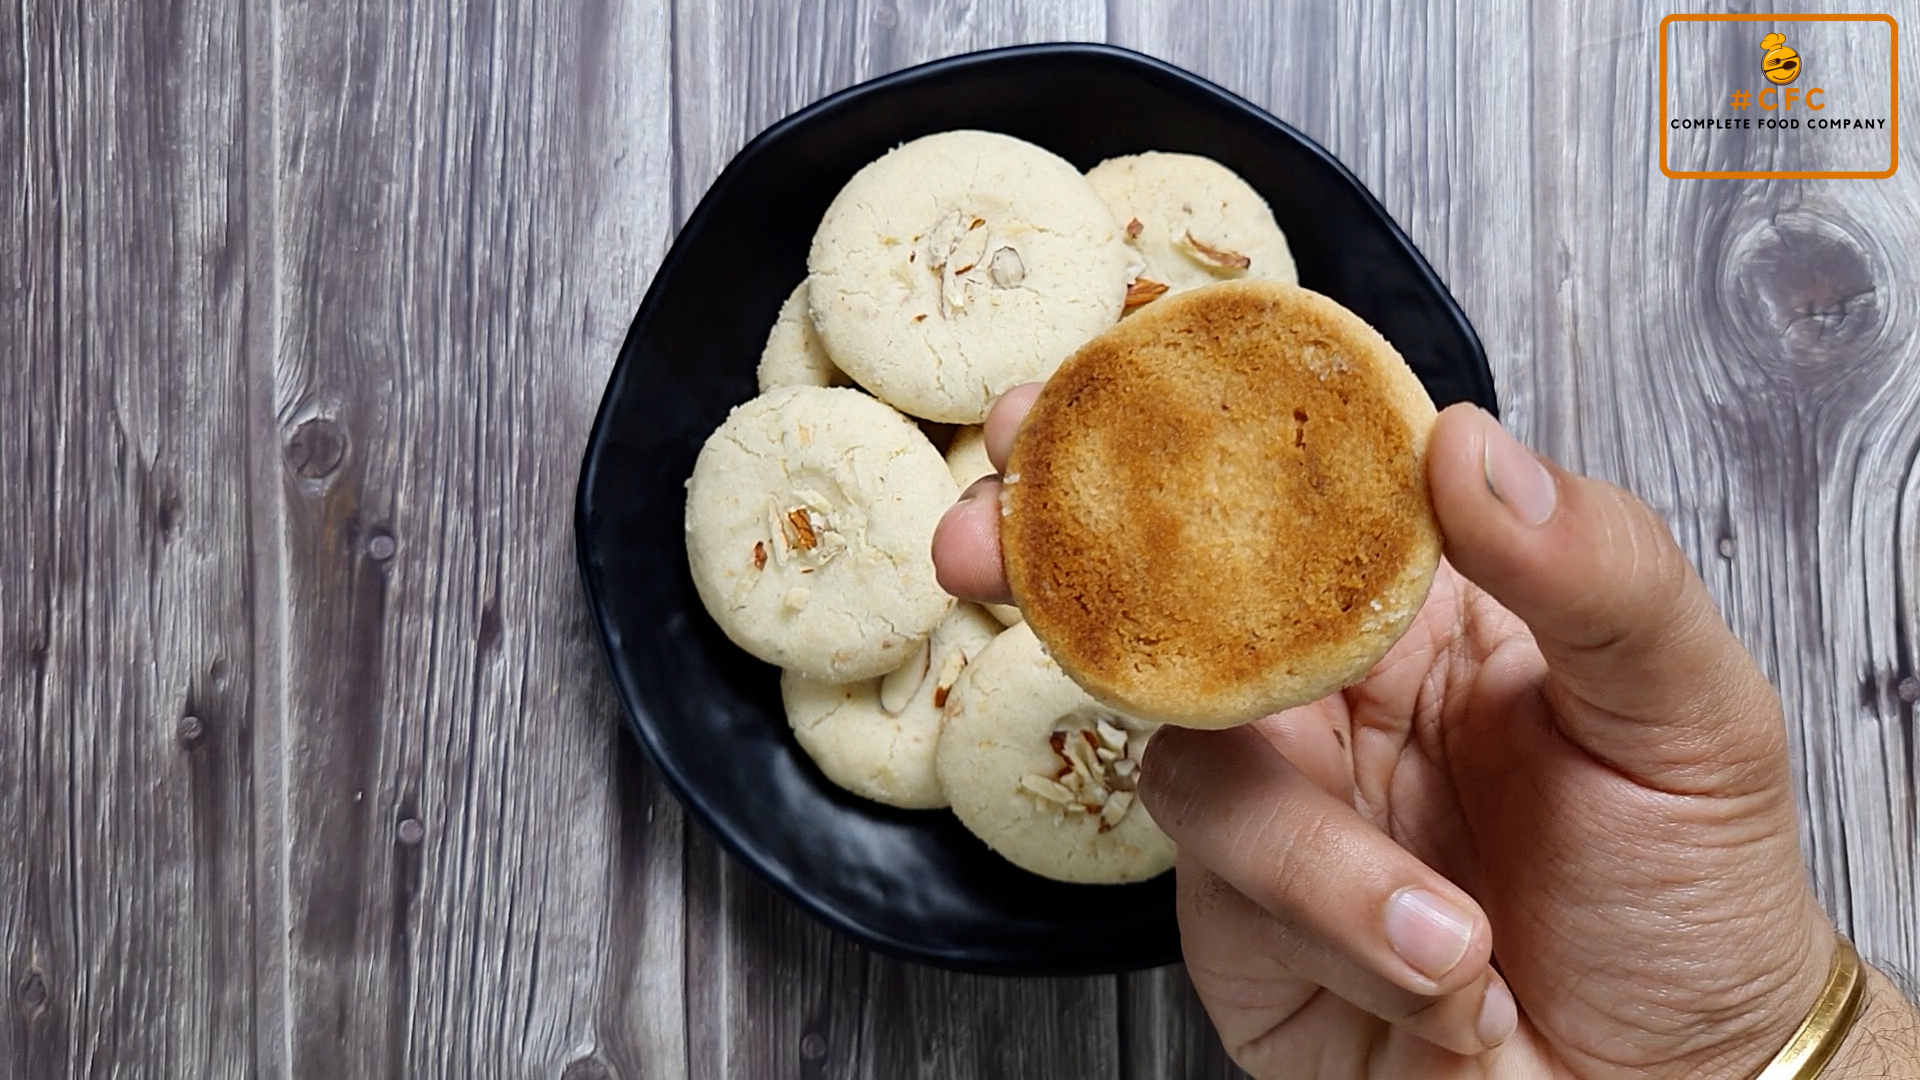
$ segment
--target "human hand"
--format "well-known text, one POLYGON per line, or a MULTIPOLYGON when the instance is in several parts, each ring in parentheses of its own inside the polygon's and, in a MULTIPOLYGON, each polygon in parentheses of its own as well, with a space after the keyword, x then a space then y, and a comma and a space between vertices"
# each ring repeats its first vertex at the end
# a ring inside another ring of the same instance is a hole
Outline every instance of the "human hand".
MULTIPOLYGON (((1835 941, 1802 870, 1780 701, 1723 621, 1661 520, 1625 491, 1541 463, 1480 410, 1457 405, 1441 415, 1429 447, 1429 481, 1448 556, 1413 627, 1363 682, 1325 700, 1225 732, 1162 729, 1148 750, 1140 796, 1179 847, 1178 907, 1188 972, 1233 1058, 1257 1077, 1751 1076, 1779 1049, 1820 993, 1835 941)), ((933 546, 943 585, 964 598, 1009 600, 999 553, 997 480, 978 483, 943 520, 933 546)), ((988 448, 999 468, 1039 387, 1011 391, 988 419, 988 448)))

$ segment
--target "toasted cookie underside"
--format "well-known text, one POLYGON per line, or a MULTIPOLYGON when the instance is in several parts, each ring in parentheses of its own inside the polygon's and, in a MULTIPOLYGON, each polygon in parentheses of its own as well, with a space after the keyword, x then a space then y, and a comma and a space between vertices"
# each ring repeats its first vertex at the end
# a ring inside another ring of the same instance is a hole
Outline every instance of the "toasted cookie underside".
POLYGON ((1003 545, 1010 584, 1034 631, 1064 670, 1100 701, 1146 719, 1200 727, 1225 727, 1318 698, 1360 678, 1404 632, 1424 599, 1441 550, 1425 482, 1424 447, 1436 412, 1422 387, 1393 348, 1360 318, 1320 294, 1280 283, 1235 281, 1164 298, 1086 344, 1051 378, 1017 437, 1006 477, 1003 545))

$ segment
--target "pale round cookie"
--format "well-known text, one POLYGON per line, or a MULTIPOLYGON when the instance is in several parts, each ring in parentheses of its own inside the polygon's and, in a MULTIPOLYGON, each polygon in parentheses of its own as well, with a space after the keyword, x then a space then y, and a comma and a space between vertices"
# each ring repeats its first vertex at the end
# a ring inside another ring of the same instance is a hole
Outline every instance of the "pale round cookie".
POLYGON ((833 362, 813 327, 808 304, 808 283, 804 278, 783 303, 762 352, 757 371, 758 388, 762 393, 785 386, 846 386, 852 382, 833 362))
POLYGON ((1265 200, 1237 174, 1212 159, 1188 154, 1149 152, 1109 159, 1087 172, 1087 180, 1106 203, 1141 268, 1128 289, 1128 312, 1164 293, 1176 293, 1222 280, 1245 279, 1297 283, 1297 274, 1289 246, 1265 200))
POLYGON ((1064 670, 1094 697, 1132 716, 1193 727, 1223 728, 1316 700, 1362 678, 1406 631, 1425 600, 1443 548, 1426 480, 1427 442, 1437 414, 1425 388, 1392 346, 1360 317, 1325 296, 1292 285, 1247 281, 1218 284, 1159 300, 1083 346, 1047 383, 1015 437, 1002 490, 1001 545, 1008 582, 1030 626, 1064 670))
POLYGON ((1000 634, 968 667, 954 688, 938 747, 938 775, 957 816, 967 828, 1005 858, 1028 871, 1058 880, 1085 883, 1120 883, 1149 879, 1172 866, 1176 848, 1134 796, 1142 752, 1155 726, 1119 715, 1099 705, 1061 672, 1026 626, 1015 626, 1000 634))
POLYGON ((956 430, 945 456, 954 480, 962 491, 978 480, 998 473, 987 452, 983 426, 970 425, 956 430))
POLYGON ((791 671, 782 672, 781 690, 787 716, 798 742, 830 781, 850 792, 889 805, 909 809, 944 807, 948 803, 935 768, 935 753, 946 704, 953 687, 969 663, 1003 628, 976 605, 960 603, 910 656, 906 664, 879 678, 846 683, 822 682, 791 671))
POLYGON ((952 130, 908 142, 861 169, 833 200, 813 238, 809 259, 811 308, 817 330, 837 365, 875 395, 916 417, 950 423, 979 423, 995 397, 1020 383, 1043 379, 1079 344, 1120 317, 1130 257, 1107 208, 1072 164, 1034 145, 997 133, 952 130))
MULTIPOLYGON (((957 430, 945 456, 955 481, 963 492, 972 484, 980 479, 997 474, 986 449, 984 427, 972 425, 957 430)), ((985 604, 986 609, 1004 625, 1010 626, 1022 621, 1023 616, 1017 606, 1009 604, 985 604)))
POLYGON ((834 683, 873 677, 898 667, 950 610, 953 600, 936 582, 930 549, 932 530, 958 493, 943 459, 911 420, 855 389, 791 387, 772 391, 735 408, 704 444, 687 485, 686 538, 692 578, 706 607, 731 640, 762 660, 834 683))

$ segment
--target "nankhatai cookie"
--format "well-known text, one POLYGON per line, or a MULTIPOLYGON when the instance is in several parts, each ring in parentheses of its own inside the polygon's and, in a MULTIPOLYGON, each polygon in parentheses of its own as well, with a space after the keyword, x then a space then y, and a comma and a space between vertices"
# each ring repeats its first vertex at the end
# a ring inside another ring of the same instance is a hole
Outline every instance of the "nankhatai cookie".
POLYGON ((1106 160, 1087 173, 1087 180, 1106 203, 1141 268, 1129 285, 1127 310, 1132 310, 1162 294, 1179 292, 1224 280, 1245 279, 1295 283, 1298 279, 1289 246, 1266 201, 1236 173, 1212 159, 1189 154, 1148 152, 1106 160))
POLYGON ((1282 283, 1240 282, 1214 285, 1158 300, 1079 349, 1046 385, 1016 437, 1004 481, 1001 537, 1008 580, 1028 623, 1063 669, 1098 700, 1135 716, 1195 727, 1225 727, 1316 699, 1360 679, 1404 632, 1426 596, 1442 548, 1425 481, 1425 453, 1435 410, 1423 387, 1391 345, 1360 318, 1323 295, 1282 283))
POLYGON ((782 674, 781 689, 787 717, 799 744, 832 782, 851 793, 908 810, 948 805, 935 768, 935 753, 945 708, 954 685, 974 657, 1002 630, 1002 625, 974 604, 959 604, 900 667, 879 678, 846 683, 821 682, 788 670, 782 674))
POLYGON ((937 583, 929 549, 933 528, 959 494, 944 460, 914 423, 884 404, 852 388, 789 387, 772 391, 737 407, 705 442, 689 479, 685 526, 690 569, 701 600, 728 637, 758 658, 818 679, 841 682, 878 676, 902 665, 952 607, 953 600, 937 583))
POLYGON ((783 303, 763 349, 756 373, 760 393, 787 386, 845 386, 851 382, 833 362, 813 327, 808 306, 808 284, 804 278, 783 303))
POLYGON ((1086 339, 1117 320, 1123 304, 1130 258, 1106 205, 1071 164, 1044 149, 1008 136, 980 131, 950 131, 908 142, 861 169, 831 203, 811 242, 809 298, 814 324, 835 363, 875 395, 913 416, 947 423, 978 424, 997 395, 1021 383, 1044 378, 1086 339))
POLYGON ((1086 883, 1122 883, 1150 878, 1171 867, 1177 849, 1134 796, 1143 752, 1155 726, 1120 715, 1094 701, 1054 664, 1029 629, 1018 625, 1003 632, 973 660, 954 687, 938 749, 938 774, 954 811, 967 828, 1003 857, 1031 872, 1057 880, 1086 883))

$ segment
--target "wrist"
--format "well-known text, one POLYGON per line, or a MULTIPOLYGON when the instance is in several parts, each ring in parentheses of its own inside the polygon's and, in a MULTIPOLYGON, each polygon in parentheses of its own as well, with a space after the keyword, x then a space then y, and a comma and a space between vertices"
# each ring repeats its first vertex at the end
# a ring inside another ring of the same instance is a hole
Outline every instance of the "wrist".
POLYGON ((1674 1062, 1673 1077, 1755 1080, 1786 1046, 1822 1000, 1839 941, 1833 924, 1809 893, 1801 905, 1801 917, 1771 928, 1771 960, 1748 977, 1749 996, 1723 1011, 1706 1010, 1697 1021, 1705 1031, 1718 1029, 1717 1037, 1700 1052, 1674 1062))
POLYGON ((1821 1076, 1821 1080, 1857 1080, 1861 1078, 1920 1076, 1920 1011, 1906 999, 1885 975, 1868 965, 1863 965, 1863 974, 1866 978, 1865 995, 1860 1014, 1834 1058, 1821 1076))
POLYGON ((1841 942, 1833 923, 1808 891, 1803 901, 1803 916, 1796 922, 1795 944, 1784 952, 1798 958, 1783 970, 1781 980, 1759 1001, 1749 1017, 1748 1037, 1737 1044, 1739 1051, 1723 1059, 1710 1073, 1736 1080, 1753 1080, 1784 1051, 1803 1023, 1821 1006, 1841 942))

